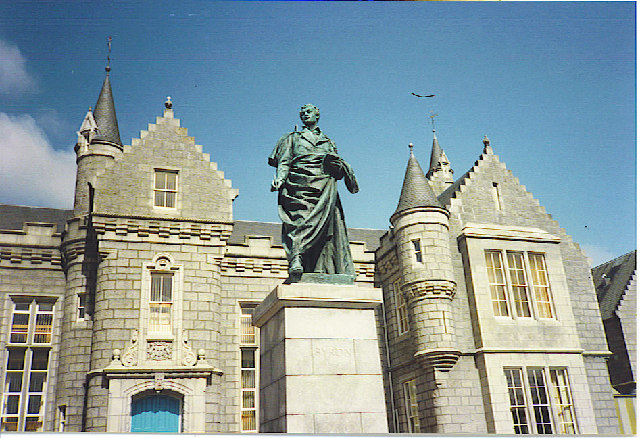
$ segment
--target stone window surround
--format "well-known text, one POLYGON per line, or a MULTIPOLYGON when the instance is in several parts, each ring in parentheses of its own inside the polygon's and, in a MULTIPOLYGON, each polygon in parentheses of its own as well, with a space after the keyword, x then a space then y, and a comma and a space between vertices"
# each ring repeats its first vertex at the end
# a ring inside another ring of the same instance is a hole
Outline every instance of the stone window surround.
POLYGON ((561 434, 567 433, 560 430, 561 427, 557 404, 558 400, 554 394, 555 385, 550 377, 552 371, 561 372, 564 374, 569 382, 570 411, 573 422, 574 434, 579 434, 576 422, 574 408, 573 397, 571 393, 571 379, 566 367, 557 367, 529 366, 527 367, 504 367, 504 371, 518 371, 521 378, 522 387, 524 394, 524 405, 526 412, 526 417, 529 429, 528 434, 539 434, 538 429, 538 421, 535 414, 534 407, 534 402, 532 398, 532 391, 530 379, 530 373, 535 370, 542 372, 544 383, 541 387, 545 392, 551 425, 553 431, 548 433, 561 434))
POLYGON ((482 354, 479 362, 480 375, 485 375, 482 379, 482 387, 485 409, 491 414, 486 417, 491 419, 488 424, 490 434, 513 434, 513 422, 510 410, 510 401, 507 386, 507 382, 504 372, 504 368, 535 368, 566 369, 569 379, 573 404, 574 418, 576 430, 581 434, 597 434, 597 428, 593 414, 593 408, 589 384, 582 354, 558 353, 554 354, 513 352, 511 353, 488 353, 482 354))
POLYGON ((492 252, 499 253, 501 262, 502 273, 505 283, 505 291, 507 302, 508 315, 505 316, 493 314, 497 318, 520 319, 549 320, 556 318, 556 312, 553 297, 553 292, 550 284, 548 272, 546 268, 546 260, 545 253, 540 251, 521 251, 510 249, 507 250, 503 249, 493 248, 485 250, 485 254, 492 252), (519 315, 517 309, 516 298, 512 289, 512 281, 510 277, 512 268, 508 261, 508 253, 518 254, 521 255, 524 266, 527 293, 529 316, 519 315), (540 315, 539 306, 539 301, 535 298, 534 285, 531 265, 528 257, 533 254, 541 255, 545 266, 545 273, 547 284, 551 317, 545 317, 540 315))
MULTIPOLYGON (((51 367, 54 352, 52 348, 56 316, 57 298, 48 296, 16 295, 11 295, 12 310, 11 315, 7 322, 9 326, 7 332, 6 346, 25 350, 25 357, 22 370, 21 401, 23 408, 18 411, 19 423, 24 427, 25 418, 37 416, 26 414, 28 398, 30 393, 29 388, 32 369, 31 368, 33 349, 47 349, 47 369, 39 370, 35 372, 46 373, 46 379, 42 391, 37 392, 41 395, 40 411, 38 416, 43 427, 48 416, 49 382, 51 375, 51 367), (13 316, 16 303, 29 304, 29 321, 26 342, 22 343, 10 343, 11 326, 13 322, 13 316), (39 313, 38 303, 52 304, 52 310, 43 312, 51 315, 50 342, 34 342, 36 319, 39 313)), ((2 381, 2 389, 3 397, 0 401, 0 409, 4 419, 5 390, 8 368, 5 362, 2 366, 4 374, 2 381)), ((8 350, 4 350, 8 361, 8 350)))
POLYGON ((478 318, 484 320, 489 317, 497 321, 518 323, 530 321, 539 324, 556 324, 560 323, 572 325, 573 315, 570 311, 569 292, 563 265, 563 259, 559 248, 560 238, 543 230, 529 227, 510 227, 493 224, 471 224, 466 225, 458 238, 464 258, 469 265, 475 299, 475 305, 478 318), (494 317, 490 296, 489 281, 486 267, 485 250, 498 250, 520 252, 530 252, 544 254, 549 286, 552 296, 554 318, 517 318, 512 315, 508 317, 494 317))
POLYGON ((150 205, 155 211, 163 213, 180 213, 182 205, 182 191, 180 190, 181 184, 181 168, 162 165, 164 166, 154 167, 151 170, 152 176, 149 182, 150 191, 151 195, 149 199, 150 201, 150 205), (156 176, 157 172, 170 172, 176 174, 175 201, 174 207, 155 206, 156 176))
POLYGON ((142 264, 141 299, 139 329, 140 335, 138 353, 138 364, 149 362, 146 357, 147 343, 151 341, 172 342, 172 360, 180 363, 182 359, 182 342, 183 324, 182 320, 183 310, 183 265, 176 264, 172 256, 165 253, 155 254, 151 263, 142 264), (171 332, 149 332, 151 281, 151 273, 173 273, 171 317, 171 332))

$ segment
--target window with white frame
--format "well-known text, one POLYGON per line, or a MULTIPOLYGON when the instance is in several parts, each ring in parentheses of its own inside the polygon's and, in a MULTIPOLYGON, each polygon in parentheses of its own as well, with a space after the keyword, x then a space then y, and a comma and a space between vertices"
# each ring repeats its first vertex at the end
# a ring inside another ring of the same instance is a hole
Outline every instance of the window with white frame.
POLYGON ((173 273, 159 272, 151 272, 151 286, 149 304, 149 332, 171 332, 172 324, 171 312, 173 301, 173 273))
POLYGON ((414 378, 403 383, 403 389, 405 402, 405 406, 409 433, 420 433, 420 425, 418 404, 416 383, 414 378))
POLYGON ((401 290, 400 281, 395 281, 393 284, 393 288, 396 307, 397 324, 398 328, 398 334, 401 335, 408 332, 409 330, 408 308, 406 300, 401 290))
POLYGON ((45 400, 50 352, 50 348, 53 325, 53 302, 22 301, 13 303, 13 308, 8 343, 6 351, 5 373, 1 411, 1 431, 41 431, 43 426, 45 400))
POLYGON ((159 207, 176 208, 177 182, 178 172, 176 171, 155 169, 154 196, 154 206, 159 207))
POLYGON ((413 249, 416 262, 421 263, 423 262, 422 252, 421 247, 421 243, 420 239, 416 239, 412 240, 413 249))
POLYGON ((252 323, 252 317, 255 306, 241 306, 240 321, 241 385, 241 432, 257 432, 258 392, 258 367, 257 365, 259 356, 258 345, 258 329, 252 323))
POLYGON ((504 317, 527 318, 554 318, 553 306, 544 255, 540 253, 497 250, 486 250, 485 258, 493 311, 495 316, 504 317))
POLYGON ((81 321, 85 320, 86 312, 86 304, 87 294, 85 293, 80 293, 78 294, 77 295, 77 320, 81 321))
POLYGON ((531 367, 525 368, 516 367, 504 369, 510 403, 510 410, 516 434, 577 434, 577 429, 574 410, 567 371, 565 368, 553 368, 531 367))

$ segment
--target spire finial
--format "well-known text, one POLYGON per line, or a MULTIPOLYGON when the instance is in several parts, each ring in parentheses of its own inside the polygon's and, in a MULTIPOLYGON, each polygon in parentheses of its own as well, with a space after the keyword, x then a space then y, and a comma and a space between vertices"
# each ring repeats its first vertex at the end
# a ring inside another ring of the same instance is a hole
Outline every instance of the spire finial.
POLYGON ((409 146, 410 154, 413 155, 413 147, 414 147, 413 143, 409 143, 408 148, 409 146))
POLYGON ((485 135, 483 139, 483 143, 485 147, 486 147, 490 146, 490 142, 489 138, 485 135))
POLYGON ((172 109, 172 105, 171 96, 167 96, 167 100, 165 102, 165 108, 168 109, 172 109))
POLYGON ((107 63, 107 67, 106 65, 105 70, 108 74, 109 73, 111 69, 110 64, 110 58, 111 48, 112 38, 110 35, 108 38, 108 48, 107 63))

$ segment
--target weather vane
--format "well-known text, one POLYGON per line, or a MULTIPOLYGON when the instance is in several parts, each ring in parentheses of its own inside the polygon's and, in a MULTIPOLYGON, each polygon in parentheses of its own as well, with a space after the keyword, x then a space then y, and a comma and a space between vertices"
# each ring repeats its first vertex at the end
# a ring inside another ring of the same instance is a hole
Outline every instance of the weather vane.
POLYGON ((431 111, 429 117, 431 118, 432 128, 434 133, 436 131, 435 126, 435 117, 439 116, 438 115, 438 113, 436 113, 433 111, 431 111))

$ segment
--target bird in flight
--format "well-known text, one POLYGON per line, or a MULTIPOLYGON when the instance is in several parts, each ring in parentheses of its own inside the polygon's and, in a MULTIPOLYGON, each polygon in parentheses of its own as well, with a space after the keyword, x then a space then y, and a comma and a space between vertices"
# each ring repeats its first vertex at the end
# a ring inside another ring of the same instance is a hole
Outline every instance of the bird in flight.
POLYGON ((421 97, 419 98, 426 97, 435 97, 435 94, 425 95, 421 95, 411 92, 411 94, 417 97, 421 97))

